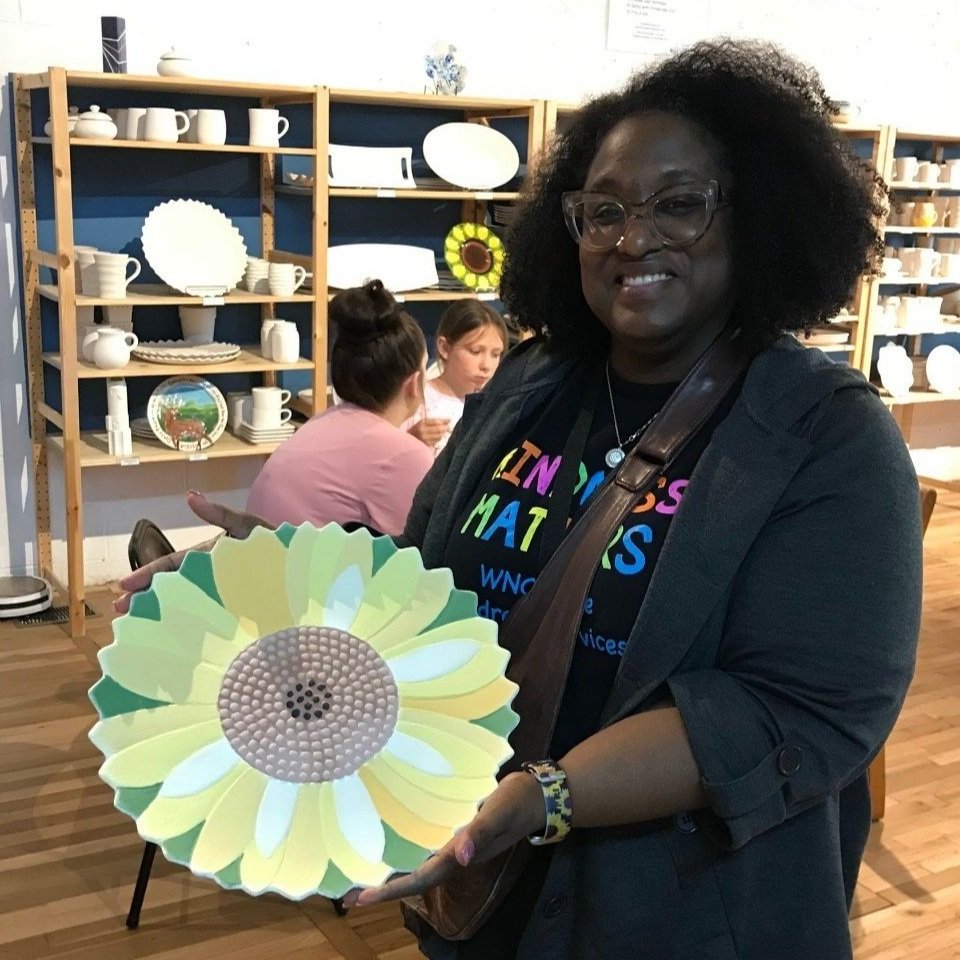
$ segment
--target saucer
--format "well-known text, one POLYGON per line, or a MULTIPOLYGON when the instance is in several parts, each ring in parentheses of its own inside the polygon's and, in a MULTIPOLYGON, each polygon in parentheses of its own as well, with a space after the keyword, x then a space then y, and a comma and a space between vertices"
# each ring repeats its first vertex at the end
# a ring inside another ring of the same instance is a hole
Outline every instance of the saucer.
POLYGON ((291 423, 285 423, 278 427, 264 428, 255 428, 245 421, 241 421, 236 434, 250 443, 265 443, 281 441, 287 439, 295 433, 296 428, 291 423))

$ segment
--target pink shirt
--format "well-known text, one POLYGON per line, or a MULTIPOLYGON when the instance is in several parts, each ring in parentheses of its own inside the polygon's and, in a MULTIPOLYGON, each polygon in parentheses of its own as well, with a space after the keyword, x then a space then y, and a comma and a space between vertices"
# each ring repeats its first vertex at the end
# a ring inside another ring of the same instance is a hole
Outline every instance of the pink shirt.
POLYGON ((434 452, 418 440, 369 411, 345 402, 313 417, 271 454, 249 491, 246 509, 274 524, 288 522, 297 525, 308 520, 318 526, 330 522, 345 523, 359 521, 383 533, 396 536, 402 532, 416 488, 434 462, 434 452))

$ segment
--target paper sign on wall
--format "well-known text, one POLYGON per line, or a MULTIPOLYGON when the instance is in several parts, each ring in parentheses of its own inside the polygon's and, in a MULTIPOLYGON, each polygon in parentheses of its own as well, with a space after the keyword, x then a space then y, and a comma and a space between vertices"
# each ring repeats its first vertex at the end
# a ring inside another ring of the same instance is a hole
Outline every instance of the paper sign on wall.
POLYGON ((608 0, 607 40, 606 45, 607 50, 653 53, 663 53, 709 33, 707 18, 709 0, 608 0))

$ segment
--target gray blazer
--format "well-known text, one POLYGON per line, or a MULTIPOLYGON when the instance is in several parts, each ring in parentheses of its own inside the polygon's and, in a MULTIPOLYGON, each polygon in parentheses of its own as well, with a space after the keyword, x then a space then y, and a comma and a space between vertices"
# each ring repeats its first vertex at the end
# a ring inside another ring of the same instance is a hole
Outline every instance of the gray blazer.
MULTIPOLYGON (((705 810, 635 827, 576 831, 556 848, 542 892, 520 947, 519 960, 701 960, 840 960, 851 957, 846 893, 852 888, 867 823, 840 816, 839 792, 861 776, 893 727, 914 669, 921 600, 921 531, 916 473, 894 422, 862 375, 784 337, 754 359, 736 402, 702 455, 669 531, 604 712, 605 725, 648 708, 669 693, 681 713, 709 801, 705 810)), ((511 353, 483 394, 468 397, 463 419, 415 497, 404 538, 421 548, 426 566, 442 565, 446 539, 492 458, 520 422, 545 403, 573 367, 535 341, 511 353)), ((421 945, 430 957, 456 958, 456 946, 432 937, 421 945)))

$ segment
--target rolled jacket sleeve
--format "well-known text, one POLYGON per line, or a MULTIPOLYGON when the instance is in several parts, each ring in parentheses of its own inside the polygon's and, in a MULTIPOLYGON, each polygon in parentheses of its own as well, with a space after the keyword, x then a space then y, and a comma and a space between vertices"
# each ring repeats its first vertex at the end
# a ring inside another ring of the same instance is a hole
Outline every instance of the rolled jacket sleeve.
POLYGON ((878 400, 866 391, 838 392, 811 439, 815 446, 751 548, 730 588, 715 665, 673 675, 667 682, 686 728, 708 802, 704 825, 723 846, 733 849, 839 790, 864 770, 892 729, 913 674, 921 604, 922 554, 918 490, 914 469, 895 425, 878 400))

